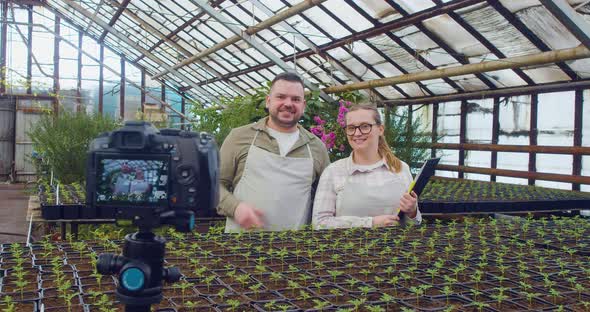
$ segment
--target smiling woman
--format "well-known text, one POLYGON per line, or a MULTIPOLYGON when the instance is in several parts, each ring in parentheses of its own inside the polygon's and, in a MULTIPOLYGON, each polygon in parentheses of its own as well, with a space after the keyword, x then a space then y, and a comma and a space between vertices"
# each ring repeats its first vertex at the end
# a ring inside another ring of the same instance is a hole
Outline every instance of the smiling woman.
POLYGON ((377 109, 370 106, 354 106, 345 114, 345 132, 349 143, 353 151, 350 157, 338 161, 330 165, 322 174, 314 202, 313 222, 316 226, 329 228, 350 227, 373 227, 396 225, 400 220, 396 212, 397 208, 404 212, 404 216, 420 224, 421 216, 417 207, 417 198, 415 193, 409 194, 405 192, 412 180, 408 165, 395 157, 386 142, 384 135, 384 127, 377 109))

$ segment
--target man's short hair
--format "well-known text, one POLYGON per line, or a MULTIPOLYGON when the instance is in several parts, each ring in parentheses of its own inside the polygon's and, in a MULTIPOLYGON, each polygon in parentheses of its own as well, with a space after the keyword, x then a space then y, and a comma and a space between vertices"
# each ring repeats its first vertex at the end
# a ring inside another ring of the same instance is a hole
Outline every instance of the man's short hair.
POLYGON ((304 89, 305 87, 303 80, 297 73, 291 72, 284 72, 280 74, 279 74, 272 80, 270 88, 272 89, 272 88, 277 81, 282 80, 288 81, 291 82, 297 82, 301 84, 304 89))

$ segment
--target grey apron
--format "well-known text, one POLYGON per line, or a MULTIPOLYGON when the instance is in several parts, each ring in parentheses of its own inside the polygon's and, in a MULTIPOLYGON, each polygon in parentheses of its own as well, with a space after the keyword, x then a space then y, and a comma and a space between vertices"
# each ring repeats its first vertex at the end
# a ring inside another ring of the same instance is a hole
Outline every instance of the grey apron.
POLYGON ((371 217, 395 213, 395 209, 399 206, 400 199, 407 188, 401 186, 396 189, 395 185, 399 185, 402 180, 396 181, 394 177, 391 182, 387 182, 380 186, 370 186, 365 183, 352 182, 347 179, 339 195, 337 196, 335 217, 346 216, 371 217))
MULTIPOLYGON (((242 177, 235 188, 233 194, 239 201, 248 203, 263 211, 264 215, 263 219, 264 225, 263 230, 272 230, 276 231, 292 229, 298 229, 307 224, 311 211, 311 189, 313 178, 313 157, 308 143, 306 145, 310 158, 303 158, 285 157, 269 152, 253 145, 259 133, 258 130, 249 148, 242 177)), ((231 218, 227 218, 225 232, 238 232, 244 230, 231 218)))

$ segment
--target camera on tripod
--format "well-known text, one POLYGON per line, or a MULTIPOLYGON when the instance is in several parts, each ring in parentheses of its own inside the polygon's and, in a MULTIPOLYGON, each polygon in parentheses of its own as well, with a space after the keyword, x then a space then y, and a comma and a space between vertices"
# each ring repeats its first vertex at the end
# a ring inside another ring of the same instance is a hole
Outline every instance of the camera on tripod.
POLYGON ((87 210, 96 217, 107 219, 130 220, 139 227, 155 228, 163 224, 173 225, 180 231, 186 232, 191 229, 182 221, 191 219, 190 215, 204 217, 213 216, 218 202, 219 193, 218 176, 218 167, 219 159, 217 147, 212 136, 208 134, 170 129, 158 130, 147 122, 129 121, 121 129, 103 134, 91 142, 86 172, 87 180, 86 186, 87 210))
POLYGON ((90 143, 86 175, 87 218, 101 218, 131 221, 140 231, 126 235, 122 255, 100 254, 96 268, 100 274, 117 274, 119 281, 115 296, 125 305, 127 311, 149 311, 151 305, 160 302, 162 298, 162 280, 172 283, 178 281, 181 275, 177 268, 163 268, 165 252, 165 239, 152 233, 153 229, 162 225, 171 225, 181 232, 191 231, 195 224, 195 217, 207 217, 213 215, 219 199, 219 155, 215 141, 210 134, 168 129, 158 130, 149 123, 131 121, 119 130, 103 134, 90 143))

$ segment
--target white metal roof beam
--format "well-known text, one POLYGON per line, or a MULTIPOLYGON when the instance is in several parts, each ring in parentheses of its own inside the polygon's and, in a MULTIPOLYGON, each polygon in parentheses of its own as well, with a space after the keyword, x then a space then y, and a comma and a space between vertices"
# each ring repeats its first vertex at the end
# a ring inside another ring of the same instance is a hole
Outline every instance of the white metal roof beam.
POLYGON ((563 0, 540 0, 541 3, 574 35, 577 39, 581 41, 583 45, 590 49, 590 24, 584 20, 584 18, 571 7, 567 1, 563 0))
MULTIPOLYGON (((256 25, 249 27, 243 31, 244 35, 251 36, 264 29, 268 28, 277 23, 312 7, 327 0, 306 0, 294 6, 287 10, 275 15, 272 17, 256 25)), ((240 41, 243 40, 242 31, 239 33, 235 33, 235 36, 226 39, 205 50, 186 59, 179 63, 176 64, 171 68, 176 69, 185 66, 195 61, 240 41)), ((199 0, 195 2, 191 0, 191 1, 198 6, 205 5, 211 7, 207 2, 199 0)), ((165 70, 151 77, 153 79, 158 78, 168 73, 169 71, 165 70)), ((218 12, 213 10, 216 15, 222 15, 218 12)), ((201 7, 207 14, 208 12, 201 7)))
MULTIPOLYGON (((173 40, 169 39, 160 31, 156 29, 149 23, 143 20, 138 16, 130 10, 124 9, 124 13, 128 15, 138 23, 143 26, 147 28, 147 32, 172 45, 186 56, 191 56, 192 54, 187 50, 179 44, 173 40)), ((197 62, 200 66, 204 67, 206 71, 212 74, 212 76, 218 77, 222 76, 217 71, 203 61, 197 60, 197 62)), ((223 80, 228 84, 238 93, 242 95, 246 95, 248 93, 236 84, 229 80, 223 80)), ((117 3, 117 1, 114 2, 117 3)))
MULTIPOLYGON (((299 33, 296 29, 291 26, 284 20, 278 24, 282 27, 287 31, 293 33, 298 33, 300 34, 298 39, 306 46, 312 50, 318 55, 327 60, 329 64, 346 76, 349 79, 354 82, 360 82, 361 80, 356 77, 349 69, 344 67, 339 64, 339 62, 326 53, 322 52, 316 45, 304 36, 299 33)), ((251 3, 268 16, 273 16, 276 14, 269 9, 265 5, 257 0, 249 0, 250 4, 251 3)), ((370 89, 368 93, 369 94, 373 92, 370 89)))
MULTIPOLYGON (((284 71, 295 71, 287 65, 281 58, 277 56, 267 49, 254 38, 234 25, 231 21, 224 16, 208 4, 206 0, 190 0, 214 19, 223 25, 236 35, 246 42, 251 46, 278 66, 284 71)), ((333 100, 316 86, 306 79, 302 77, 305 85, 312 91, 320 91, 320 95, 325 101, 330 102, 333 100)))
POLYGON ((86 17, 92 20, 106 30, 128 45, 139 51, 151 60, 157 64, 169 70, 176 76, 186 83, 193 87, 196 90, 204 95, 213 103, 218 101, 217 97, 205 89, 201 87, 175 70, 170 68, 150 52, 138 45, 133 42, 103 21, 99 19, 92 16, 92 14, 75 2, 71 0, 64 0, 69 6, 86 17))
MULTIPOLYGON (((192 56, 192 53, 173 40, 166 37, 162 32, 155 28, 149 23, 141 18, 129 9, 125 9, 124 13, 129 16, 142 26, 146 27, 147 32, 157 37, 161 40, 173 46, 181 52, 187 57, 192 56)), ((214 69, 203 61, 197 60, 197 63, 213 76, 216 77, 221 77, 221 74, 214 69)), ((221 80, 228 84, 239 94, 244 95, 249 94, 239 86, 230 80, 221 80)), ((113 2, 118 3, 116 0, 113 2)))

